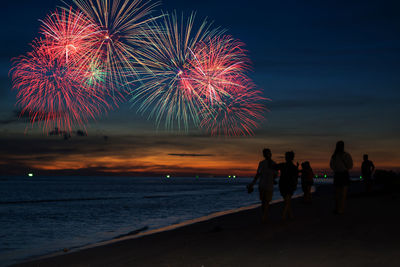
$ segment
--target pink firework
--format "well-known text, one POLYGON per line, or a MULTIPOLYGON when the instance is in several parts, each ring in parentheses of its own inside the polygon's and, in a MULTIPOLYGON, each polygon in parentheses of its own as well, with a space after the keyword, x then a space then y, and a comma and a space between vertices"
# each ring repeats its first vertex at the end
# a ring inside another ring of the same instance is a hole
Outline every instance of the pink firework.
POLYGON ((74 11, 70 8, 69 10, 57 10, 42 20, 42 25, 40 31, 45 37, 45 41, 47 42, 49 51, 59 57, 64 57, 67 65, 74 64, 74 67, 85 66, 93 59, 92 55, 96 53, 96 44, 98 36, 101 32, 100 28, 82 13, 74 11))
POLYGON ((37 123, 42 124, 44 132, 56 127, 65 131, 71 131, 74 126, 77 126, 85 128, 85 124, 91 119, 95 119, 103 112, 105 112, 112 107, 106 100, 108 95, 105 90, 99 90, 88 82, 90 72, 86 69, 66 64, 66 58, 53 53, 53 47, 44 41, 40 39, 33 42, 32 47, 34 49, 25 56, 14 59, 13 66, 11 70, 13 82, 13 89, 17 90, 17 103, 22 109, 21 115, 28 114, 32 124, 37 123))
POLYGON ((244 44, 228 36, 218 37, 210 38, 198 44, 192 54, 191 66, 189 74, 191 84, 207 105, 215 105, 224 104, 223 102, 230 94, 244 89, 248 85, 241 82, 248 80, 243 78, 245 71, 249 70, 249 61, 243 48, 244 44))
POLYGON ((243 47, 245 45, 229 36, 217 37, 206 40, 198 44, 192 54, 191 67, 188 75, 190 84, 206 104, 202 109, 201 114, 202 119, 200 126, 212 135, 224 135, 229 136, 250 135, 254 135, 254 129, 258 128, 259 124, 264 118, 264 114, 266 110, 264 103, 267 99, 262 96, 262 92, 257 90, 253 82, 249 79, 245 73, 249 70, 250 62, 243 47))
MULTIPOLYGON (((215 136, 221 135, 228 136, 239 136, 254 135, 254 130, 258 128, 260 123, 264 118, 267 109, 265 105, 266 98, 262 96, 262 91, 256 90, 252 81, 246 77, 242 77, 240 82, 242 85, 241 90, 231 91, 227 94, 222 96, 218 104, 209 106, 203 110, 203 119, 200 125, 205 131, 215 136)), ((235 83, 239 82, 236 78, 235 83)))

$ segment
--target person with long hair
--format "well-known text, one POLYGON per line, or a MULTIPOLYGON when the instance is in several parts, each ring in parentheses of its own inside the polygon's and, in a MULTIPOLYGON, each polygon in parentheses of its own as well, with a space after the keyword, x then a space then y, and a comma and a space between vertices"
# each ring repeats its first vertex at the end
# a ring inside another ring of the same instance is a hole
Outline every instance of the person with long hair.
POLYGON ((298 162, 296 167, 293 162, 295 155, 293 151, 285 152, 285 162, 277 165, 277 169, 280 171, 279 188, 281 195, 284 200, 284 208, 282 214, 282 221, 286 221, 287 218, 294 219, 291 200, 295 190, 296 190, 298 181, 298 162))
POLYGON ((302 169, 298 172, 301 172, 301 182, 302 188, 304 195, 304 202, 307 203, 311 203, 312 198, 311 189, 314 183, 313 179, 314 177, 314 173, 309 161, 306 161, 301 164, 302 169))
POLYGON ((333 170, 334 174, 335 201, 335 212, 341 215, 344 211, 347 195, 348 187, 350 183, 350 178, 349 171, 353 166, 353 161, 351 155, 344 150, 344 141, 338 141, 336 145, 336 149, 331 157, 330 164, 330 168, 333 170))
POLYGON ((253 180, 247 187, 250 194, 253 190, 253 187, 256 183, 259 178, 259 187, 258 185, 259 191, 260 199, 262 203, 262 222, 266 222, 268 219, 268 212, 269 204, 272 199, 273 193, 274 180, 277 174, 276 167, 276 163, 271 159, 272 155, 271 150, 266 147, 263 151, 264 160, 260 162, 258 167, 257 172, 253 180))

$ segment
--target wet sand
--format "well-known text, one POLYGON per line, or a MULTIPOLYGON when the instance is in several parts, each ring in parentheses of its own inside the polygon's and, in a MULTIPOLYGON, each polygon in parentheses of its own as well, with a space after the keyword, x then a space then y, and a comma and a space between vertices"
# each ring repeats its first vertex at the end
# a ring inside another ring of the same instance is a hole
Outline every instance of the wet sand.
POLYGON ((349 198, 345 214, 339 215, 333 213, 333 197, 332 186, 320 186, 313 197, 313 203, 309 205, 303 204, 301 198, 293 201, 295 220, 283 223, 279 220, 283 203, 272 204, 270 211, 270 221, 266 224, 261 224, 259 208, 237 212, 172 230, 114 243, 26 263, 17 266, 197 266, 343 266, 400 266, 400 195, 377 192, 368 195, 359 192, 361 189, 360 185, 353 185, 349 198))

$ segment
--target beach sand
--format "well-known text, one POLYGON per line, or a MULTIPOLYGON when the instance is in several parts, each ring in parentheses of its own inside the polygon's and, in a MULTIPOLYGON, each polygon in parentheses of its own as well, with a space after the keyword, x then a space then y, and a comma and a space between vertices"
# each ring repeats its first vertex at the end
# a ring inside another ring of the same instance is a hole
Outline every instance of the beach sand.
POLYGON ((17 266, 173 266, 323 266, 400 266, 400 194, 376 192, 369 195, 360 193, 361 185, 353 185, 353 190, 349 197, 345 214, 339 215, 333 213, 333 195, 332 186, 321 186, 313 196, 313 203, 309 205, 303 204, 301 198, 293 201, 295 220, 284 223, 280 221, 282 202, 272 205, 270 211, 270 222, 262 224, 260 220, 260 208, 253 209, 222 216, 176 229, 79 251, 26 263, 17 266))

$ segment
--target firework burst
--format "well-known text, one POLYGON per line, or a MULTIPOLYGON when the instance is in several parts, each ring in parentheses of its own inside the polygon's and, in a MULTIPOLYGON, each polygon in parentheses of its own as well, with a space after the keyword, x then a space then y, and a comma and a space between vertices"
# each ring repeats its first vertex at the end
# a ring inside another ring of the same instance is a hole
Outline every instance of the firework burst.
POLYGON ((49 15, 43 20, 41 20, 42 24, 40 31, 45 37, 44 41, 46 41, 48 46, 49 52, 53 53, 58 57, 65 58, 66 64, 70 65, 85 67, 87 66, 89 61, 92 60, 92 56, 96 49, 94 45, 97 40, 97 36, 101 33, 100 28, 82 13, 73 11, 71 8, 68 10, 57 10, 49 15))
POLYGON ((91 119, 95 119, 102 113, 113 107, 106 100, 107 96, 105 91, 89 85, 87 71, 81 68, 77 68, 66 64, 65 57, 60 57, 56 54, 52 52, 52 47, 45 41, 39 39, 32 43, 33 51, 24 56, 14 59, 13 67, 11 70, 13 81, 13 89, 17 90, 17 103, 22 109, 21 115, 28 113, 32 124, 37 123, 42 124, 44 132, 56 127, 62 130, 70 132, 74 126, 79 126, 85 128, 85 124, 91 119))
POLYGON ((142 47, 141 60, 147 68, 141 70, 141 85, 132 91, 132 95, 131 102, 138 107, 139 112, 144 113, 149 111, 149 118, 155 118, 157 127, 164 121, 166 129, 171 130, 175 128, 188 130, 190 122, 197 126, 200 122, 201 110, 205 104, 191 83, 190 72, 192 55, 192 51, 198 43, 209 37, 211 38, 220 32, 218 29, 214 30, 210 30, 210 25, 207 21, 203 21, 196 31, 194 28, 194 20, 195 16, 193 13, 186 22, 183 17, 179 21, 176 14, 172 14, 164 17, 161 23, 153 22, 151 29, 155 29, 147 35, 147 39, 150 44, 142 47))
POLYGON ((191 49, 192 56, 191 65, 189 76, 191 80, 192 85, 207 105, 214 106, 214 105, 223 104, 224 99, 229 96, 231 92, 235 92, 245 88, 247 84, 242 84, 243 79, 245 71, 249 69, 249 61, 243 48, 244 44, 228 36, 208 38, 208 39, 198 44, 193 52, 191 49))
POLYGON ((106 69, 106 79, 110 87, 114 90, 120 90, 129 84, 128 77, 132 77, 132 73, 137 79, 136 70, 137 66, 143 64, 138 60, 139 47, 145 45, 142 37, 146 35, 146 31, 149 31, 148 23, 158 18, 156 17, 149 17, 149 15, 157 4, 153 4, 139 0, 73 0, 77 8, 98 25, 101 31, 96 36, 95 44, 96 50, 91 50, 92 53, 91 58, 96 58, 103 62, 106 69))
POLYGON ((32 124, 40 123, 45 131, 56 127, 63 131, 71 131, 74 126, 84 127, 87 122, 96 118, 123 100, 125 92, 130 91, 132 106, 136 106, 139 113, 147 114, 149 119, 154 119, 158 128, 163 124, 167 130, 188 130, 192 126, 201 128, 213 135, 252 135, 266 110, 264 103, 266 99, 246 74, 250 65, 243 43, 229 36, 223 36, 224 30, 210 28, 211 24, 206 21, 196 25, 194 13, 186 19, 182 16, 163 14, 154 18, 149 16, 156 4, 140 0, 73 0, 76 10, 70 7, 57 10, 45 18, 40 29, 43 38, 35 40, 32 44, 33 51, 14 60, 12 70, 13 87, 17 92, 17 103, 22 109, 21 115, 29 115, 32 124))
MULTIPOLYGON (((266 98, 262 96, 262 92, 255 89, 255 86, 251 80, 245 77, 241 77, 242 80, 240 82, 243 86, 237 90, 231 91, 227 94, 222 95, 221 100, 210 107, 206 108, 202 111, 204 115, 200 125, 204 130, 212 135, 217 136, 221 135, 228 136, 237 136, 254 135, 254 129, 258 128, 260 121, 264 120, 264 115, 267 110, 265 104, 266 98)), ((237 77, 234 83, 239 82, 237 77)))

